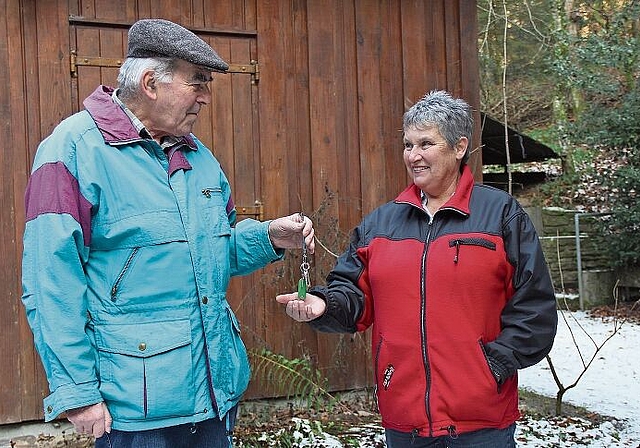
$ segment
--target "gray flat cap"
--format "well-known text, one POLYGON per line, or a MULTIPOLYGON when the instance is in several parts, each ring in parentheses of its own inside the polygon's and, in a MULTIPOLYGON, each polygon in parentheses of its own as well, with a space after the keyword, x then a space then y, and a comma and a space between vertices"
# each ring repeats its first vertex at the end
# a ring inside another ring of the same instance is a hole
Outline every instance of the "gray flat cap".
POLYGON ((208 44, 192 32, 177 24, 163 19, 142 19, 133 24, 128 33, 128 50, 127 57, 137 58, 158 57, 165 57, 181 59, 197 65, 205 67, 213 71, 227 71, 229 67, 208 44))

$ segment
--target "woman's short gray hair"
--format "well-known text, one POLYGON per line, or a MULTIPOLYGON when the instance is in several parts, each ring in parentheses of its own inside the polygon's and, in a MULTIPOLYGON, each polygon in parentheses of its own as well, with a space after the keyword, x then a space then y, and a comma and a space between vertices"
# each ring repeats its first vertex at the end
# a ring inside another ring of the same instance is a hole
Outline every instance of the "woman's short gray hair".
POLYGON ((119 97, 125 100, 134 98, 138 95, 140 87, 140 82, 144 73, 149 70, 153 71, 156 82, 163 83, 167 83, 172 82, 175 65, 175 59, 154 57, 152 58, 127 58, 121 66, 117 80, 119 97))
POLYGON ((473 118, 471 106, 462 99, 453 98, 448 92, 440 90, 432 90, 407 110, 403 117, 403 130, 411 128, 423 129, 435 126, 450 146, 454 147, 461 137, 467 137, 469 144, 462 162, 464 164, 468 161, 473 130, 473 118))

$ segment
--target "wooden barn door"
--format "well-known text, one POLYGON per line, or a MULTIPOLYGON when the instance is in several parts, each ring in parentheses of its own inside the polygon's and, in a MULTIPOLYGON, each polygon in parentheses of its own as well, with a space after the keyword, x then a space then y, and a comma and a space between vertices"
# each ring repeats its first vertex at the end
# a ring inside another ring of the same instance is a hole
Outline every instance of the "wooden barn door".
MULTIPOLYGON (((258 136, 258 103, 259 68, 256 55, 256 31, 244 31, 196 28, 185 25, 213 47, 216 51, 230 66, 229 74, 215 74, 211 87, 213 96, 212 103, 201 111, 194 133, 215 155, 222 165, 231 184, 239 220, 248 218, 265 219, 261 195, 260 149, 258 136)), ((83 100, 100 84, 115 86, 119 68, 126 53, 128 29, 135 20, 123 21, 86 18, 72 15, 69 20, 70 38, 70 65, 73 111, 81 110, 83 100)), ((244 332, 244 340, 250 347, 259 344, 264 338, 264 327, 265 273, 260 271, 252 275, 233 279, 229 291, 228 298, 244 329, 252 329, 244 332)), ((94 16, 101 17, 100 11, 96 11, 94 16)))

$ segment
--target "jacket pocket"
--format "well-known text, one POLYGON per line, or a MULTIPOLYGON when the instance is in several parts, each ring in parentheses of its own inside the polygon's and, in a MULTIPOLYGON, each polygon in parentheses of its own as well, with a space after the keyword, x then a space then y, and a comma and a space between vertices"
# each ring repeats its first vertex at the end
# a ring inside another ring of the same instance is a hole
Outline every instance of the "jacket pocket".
POLYGON ((501 374, 500 368, 494 360, 493 363, 488 354, 484 345, 484 343, 481 338, 478 342, 480 346, 484 359, 489 370, 492 375, 492 377, 496 382, 497 388, 497 392, 500 393, 502 384, 506 378, 503 378, 501 374))
POLYGON ((246 348, 241 338, 241 332, 239 323, 230 306, 226 304, 227 315, 231 322, 230 335, 229 339, 231 346, 229 352, 229 362, 226 364, 233 369, 226 373, 231 382, 229 391, 231 400, 242 395, 248 386, 250 378, 250 372, 248 358, 246 348))
POLYGON ((494 242, 484 238, 478 237, 466 237, 464 238, 459 238, 453 239, 449 241, 449 247, 455 247, 456 251, 453 259, 454 263, 458 263, 462 246, 471 246, 483 248, 494 251, 496 250, 496 245, 494 242))
POLYGON ((221 187, 206 187, 201 190, 202 194, 200 201, 202 205, 200 211, 204 222, 211 233, 215 236, 230 236, 231 232, 231 227, 229 223, 229 218, 227 212, 227 204, 224 199, 221 187))
POLYGON ((144 419, 158 419, 192 415, 194 411, 194 395, 190 324, 187 318, 172 321, 114 325, 97 325, 95 331, 99 360, 100 390, 114 419, 124 421, 134 421, 144 419))
POLYGON ((419 343, 401 338, 391 338, 387 336, 380 335, 375 350, 375 363, 374 368, 376 379, 375 391, 379 411, 385 423, 394 425, 397 429, 408 432, 416 428, 422 428, 427 424, 426 405, 428 390, 426 374, 419 343))
POLYGON ((139 247, 136 247, 131 250, 122 268, 118 274, 111 288, 110 297, 112 302, 116 302, 118 298, 119 288, 127 274, 129 273, 136 259, 140 249, 139 247))

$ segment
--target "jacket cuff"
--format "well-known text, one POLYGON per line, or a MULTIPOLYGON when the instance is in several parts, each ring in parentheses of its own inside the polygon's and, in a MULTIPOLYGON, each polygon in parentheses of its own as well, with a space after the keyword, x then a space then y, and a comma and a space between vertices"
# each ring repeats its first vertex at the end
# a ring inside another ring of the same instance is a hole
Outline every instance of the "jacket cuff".
POLYGON ((60 386, 43 400, 44 408, 44 418, 45 422, 52 421, 65 411, 102 402, 103 399, 98 389, 98 382, 85 383, 77 385, 73 384, 68 384, 60 386))
POLYGON ((498 385, 502 385, 511 375, 508 368, 497 360, 491 356, 487 356, 487 361, 490 369, 498 385))
POLYGON ((335 301, 330 299, 327 289, 323 286, 315 286, 310 289, 309 293, 313 294, 323 299, 326 303, 326 309, 323 315, 307 323, 315 330, 323 332, 334 333, 354 333, 358 330, 355 328, 347 328, 344 323, 335 317, 339 314, 340 310, 335 301))

